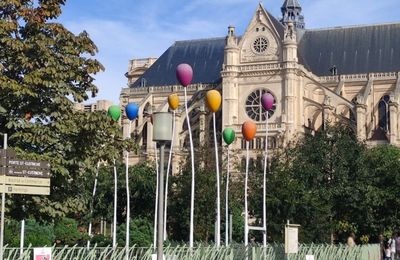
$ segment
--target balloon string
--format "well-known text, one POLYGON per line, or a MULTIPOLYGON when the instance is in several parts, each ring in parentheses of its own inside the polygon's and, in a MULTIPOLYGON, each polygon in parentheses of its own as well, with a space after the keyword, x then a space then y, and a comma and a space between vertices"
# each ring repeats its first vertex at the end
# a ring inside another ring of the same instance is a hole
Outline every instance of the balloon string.
POLYGON ((218 149, 218 145, 216 135, 216 122, 215 113, 212 113, 213 117, 213 121, 214 139, 215 152, 216 162, 216 168, 217 196, 217 203, 216 201, 217 207, 217 217, 216 238, 216 244, 218 248, 220 245, 220 186, 219 167, 219 162, 218 149))
POLYGON ((226 195, 225 193, 226 199, 225 211, 226 217, 225 221, 226 223, 225 238, 225 242, 226 248, 229 244, 229 199, 229 180, 230 164, 229 166, 230 160, 230 154, 229 156, 230 148, 228 144, 227 149, 227 167, 226 186, 226 195))
POLYGON ((246 141, 246 160, 245 179, 245 225, 244 230, 245 228, 244 235, 245 245, 247 248, 248 244, 248 204, 247 197, 248 183, 248 177, 249 159, 249 141, 246 141))
POLYGON ((157 145, 155 142, 155 156, 156 174, 156 192, 155 207, 154 226, 154 231, 153 242, 154 250, 156 249, 157 235, 157 223, 158 217, 157 219, 158 213, 158 199, 159 193, 158 195, 159 177, 158 159, 157 154, 157 145))
POLYGON ((266 173, 267 167, 268 143, 268 112, 267 110, 266 119, 266 126, 265 145, 265 149, 263 178, 263 230, 263 246, 266 247, 267 243, 267 232, 266 213, 266 173))
POLYGON ((193 222, 194 220, 194 206, 195 186, 195 177, 194 156, 194 152, 192 136, 190 122, 188 109, 187 102, 187 90, 188 89, 184 88, 184 93, 186 117, 187 124, 188 128, 190 144, 191 158, 192 179, 191 188, 191 198, 190 219, 190 226, 189 243, 189 247, 193 249, 193 238, 194 226, 193 222))
POLYGON ((172 135, 168 161, 166 176, 165 191, 164 211, 164 240, 168 239, 167 238, 167 215, 168 187, 169 174, 171 165, 173 148, 175 133, 175 109, 173 112, 173 113, 172 135))

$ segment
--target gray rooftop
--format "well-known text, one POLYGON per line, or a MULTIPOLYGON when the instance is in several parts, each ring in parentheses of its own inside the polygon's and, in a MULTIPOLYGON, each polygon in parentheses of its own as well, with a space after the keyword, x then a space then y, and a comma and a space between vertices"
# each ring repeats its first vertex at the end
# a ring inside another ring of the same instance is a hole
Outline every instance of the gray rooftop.
POLYGON ((182 63, 187 63, 192 66, 194 72, 192 84, 203 83, 221 83, 221 77, 220 72, 222 69, 222 65, 224 61, 224 57, 225 37, 221 38, 217 38, 196 40, 184 41, 177 41, 162 54, 157 60, 131 87, 139 87, 143 77, 146 81, 146 86, 160 86, 175 85, 179 84, 176 78, 176 67, 182 63))
MULTIPOLYGON (((318 76, 331 75, 330 68, 336 66, 338 74, 354 74, 376 72, 395 72, 400 71, 400 23, 396 24, 386 24, 366 26, 347 27, 313 30, 304 30, 299 35, 299 47, 298 51, 299 61, 309 70, 318 76)), ((225 37, 217 38, 176 42, 134 83, 130 87, 139 87, 142 78, 146 79, 146 86, 161 86, 178 84, 175 74, 176 66, 183 62, 191 65, 194 71, 193 84, 221 83, 221 73, 224 57, 225 37)), ((283 33, 283 26, 275 19, 270 17, 281 37, 283 33)))
POLYGON ((336 66, 338 74, 354 74, 374 72, 395 72, 400 71, 400 23, 395 24, 385 24, 365 26, 347 27, 343 27, 315 30, 306 30, 301 38, 299 42, 299 59, 305 66, 308 69, 317 75, 331 75, 330 68, 336 66))

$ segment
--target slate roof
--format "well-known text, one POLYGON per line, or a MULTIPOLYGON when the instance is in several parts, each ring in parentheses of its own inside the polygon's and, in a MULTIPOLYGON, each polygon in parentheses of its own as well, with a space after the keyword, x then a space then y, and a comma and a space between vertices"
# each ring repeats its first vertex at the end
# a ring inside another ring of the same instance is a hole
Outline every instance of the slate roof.
MULTIPOLYGON (((178 84, 175 73, 177 65, 183 63, 187 63, 192 66, 194 73, 192 84, 202 83, 205 84, 217 84, 222 82, 221 74, 220 74, 224 60, 225 37, 221 37, 217 38, 182 41, 177 41, 163 53, 151 67, 137 80, 129 87, 140 87, 143 77, 146 81, 146 86, 166 86, 178 84)), ((273 16, 267 11, 266 11, 270 18, 280 37, 282 38, 284 33, 284 26, 273 16)))
POLYGON ((328 29, 312 30, 305 30, 303 35, 300 39, 298 53, 300 62, 308 69, 318 76, 331 75, 330 69, 335 65, 337 69, 338 74, 354 74, 374 72, 393 72, 400 71, 400 23, 395 24, 383 24, 366 26, 346 27, 341 27, 328 29))
POLYGON ((146 81, 146 86, 160 86, 175 85, 179 84, 176 78, 176 67, 182 63, 187 63, 192 66, 194 72, 192 84, 203 83, 221 83, 221 76, 220 74, 224 60, 225 37, 217 38, 183 41, 177 41, 163 53, 151 67, 135 82, 130 87, 139 87, 143 77, 146 81))
MULTIPOLYGON (((400 23, 396 24, 385 24, 365 26, 345 27, 340 27, 327 29, 309 30, 300 31, 298 38, 298 50, 299 62, 315 74, 319 76, 331 75, 330 69, 335 65, 339 74, 356 74, 374 72, 393 72, 400 71, 400 23)), ((224 57, 225 37, 184 41, 177 41, 158 58, 156 62, 134 83, 129 87, 139 87, 142 78, 146 78, 146 86, 162 86, 178 84, 175 74, 176 66, 182 63, 189 63, 193 68, 194 72, 193 84, 201 83, 205 84, 212 83, 217 84, 221 82, 221 73, 224 57)), ((271 14, 271 20, 282 38, 284 28, 271 14)))

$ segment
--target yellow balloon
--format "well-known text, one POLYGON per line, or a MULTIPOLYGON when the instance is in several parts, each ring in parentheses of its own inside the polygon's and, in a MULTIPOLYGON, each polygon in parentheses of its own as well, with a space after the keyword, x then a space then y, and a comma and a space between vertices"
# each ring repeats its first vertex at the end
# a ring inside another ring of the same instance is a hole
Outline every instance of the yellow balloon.
POLYGON ((218 111, 221 105, 222 99, 221 94, 216 90, 211 90, 207 92, 206 97, 206 101, 207 105, 210 110, 210 111, 214 112, 214 113, 218 111))
POLYGON ((171 110, 176 110, 179 106, 179 96, 176 94, 172 94, 168 96, 168 100, 169 106, 171 110))

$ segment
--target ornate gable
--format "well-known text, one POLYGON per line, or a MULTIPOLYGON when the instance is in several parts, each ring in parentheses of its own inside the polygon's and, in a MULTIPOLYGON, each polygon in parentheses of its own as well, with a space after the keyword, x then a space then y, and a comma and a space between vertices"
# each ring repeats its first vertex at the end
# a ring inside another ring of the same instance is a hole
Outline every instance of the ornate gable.
POLYGON ((251 21, 239 43, 240 53, 240 63, 254 62, 277 61, 280 59, 281 48, 280 39, 281 37, 278 30, 283 28, 275 28, 278 26, 284 27, 279 22, 266 11, 260 3, 251 21))

